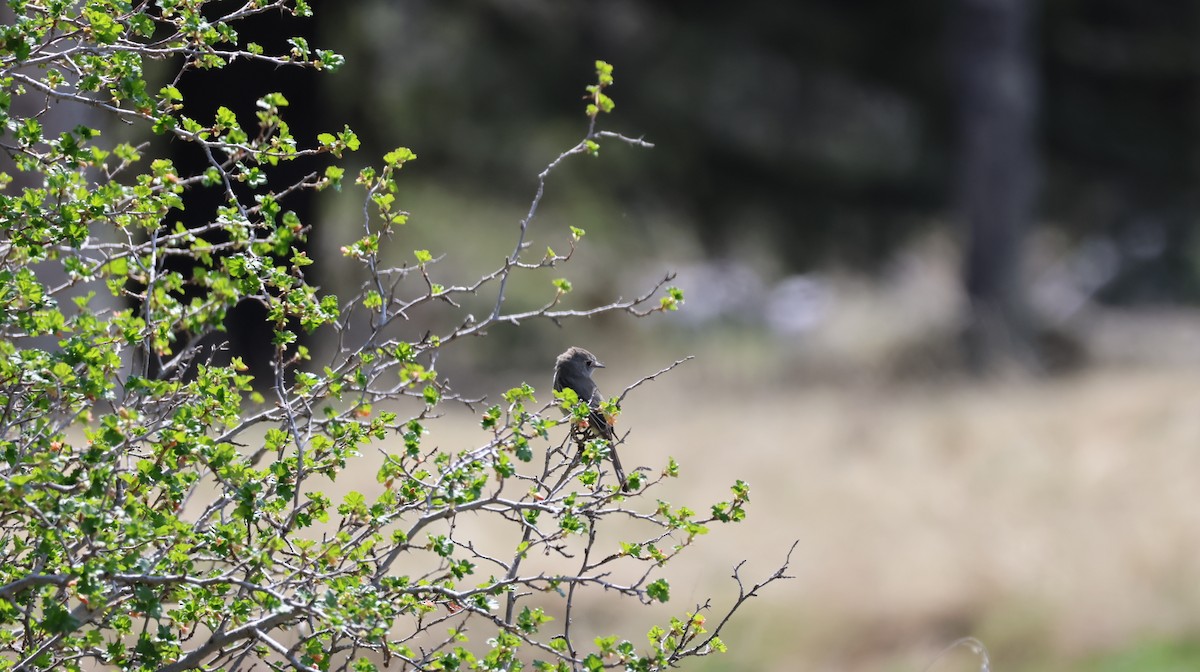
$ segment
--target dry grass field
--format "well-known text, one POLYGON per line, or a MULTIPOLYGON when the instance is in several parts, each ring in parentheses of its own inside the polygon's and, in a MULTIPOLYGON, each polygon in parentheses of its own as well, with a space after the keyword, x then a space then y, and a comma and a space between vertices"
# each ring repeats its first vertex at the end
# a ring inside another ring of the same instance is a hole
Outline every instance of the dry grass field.
MULTIPOLYGON (((1067 378, 989 383, 774 385, 765 390, 729 380, 699 359, 636 391, 627 402, 621 425, 632 431, 622 453, 625 464, 660 468, 671 455, 682 461, 684 476, 656 495, 700 509, 726 496, 734 477, 753 486, 749 520, 737 526, 717 528, 667 571, 673 587, 671 609, 629 614, 600 601, 587 619, 640 643, 652 616, 678 612, 711 595, 719 606, 730 598, 730 569, 743 558, 750 577, 769 574, 796 539, 790 581, 775 585, 747 606, 727 638, 733 652, 707 661, 709 669, 825 670, 979 670, 979 660, 961 650, 938 660, 938 651, 961 636, 976 636, 988 646, 993 670, 1050 670, 1149 641, 1182 640, 1200 628, 1200 507, 1196 484, 1200 469, 1200 375, 1176 368, 1104 368, 1067 378)), ((475 418, 455 413, 431 425, 431 438, 443 446, 472 444, 479 436, 475 418)), ((614 389, 644 374, 617 365, 602 374, 614 389)))

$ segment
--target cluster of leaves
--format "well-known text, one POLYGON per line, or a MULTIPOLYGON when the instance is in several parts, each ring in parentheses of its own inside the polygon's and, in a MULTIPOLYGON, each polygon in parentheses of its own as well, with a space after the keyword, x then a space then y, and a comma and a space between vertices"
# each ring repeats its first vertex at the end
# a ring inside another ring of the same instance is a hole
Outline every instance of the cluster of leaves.
MULTIPOLYGON (((629 504, 680 469, 672 462, 655 475, 637 473, 639 491, 629 497, 603 481, 605 442, 586 450, 567 432, 555 441, 559 412, 523 385, 483 412, 480 446, 457 451, 429 446, 424 438, 440 404, 467 400, 436 375, 436 359, 450 344, 499 324, 623 311, 637 316, 677 309, 683 295, 663 282, 635 299, 584 309, 560 308, 572 286, 557 280, 542 308, 521 313, 504 312, 508 275, 569 261, 584 231, 570 231, 570 252, 527 262, 525 239, 550 170, 572 155, 594 152, 600 138, 645 143, 594 129, 545 169, 514 249, 495 270, 464 286, 435 281, 436 258, 422 249, 411 266, 384 268, 379 248, 406 216, 395 202, 397 172, 416 155, 398 148, 354 180, 364 191, 363 236, 342 251, 362 266, 362 292, 345 300, 318 292, 305 278, 307 225, 283 205, 295 191, 341 188, 345 169, 335 164, 282 188, 269 189, 265 176, 278 164, 353 152, 359 141, 348 127, 309 140, 293 137, 282 114, 289 102, 279 93, 264 93, 252 123, 221 107, 213 119, 189 119, 176 85, 149 86, 144 61, 174 57, 186 69, 219 69, 239 58, 333 70, 342 60, 295 37, 287 53, 271 55, 238 37, 238 21, 262 12, 310 13, 303 0, 254 0, 224 11, 203 1, 9 0, 16 20, 0 29, 0 144, 12 164, 0 177, 0 476, 0 669, 88 669, 101 664, 131 670, 239 667, 249 658, 297 670, 371 669, 380 664, 419 669, 538 669, 663 668, 723 648, 715 629, 706 633, 702 606, 652 631, 644 644, 571 630, 584 591, 607 591, 646 603, 670 598, 659 568, 715 523, 741 520, 749 492, 741 482, 707 517, 660 500, 646 513, 629 504), (275 348, 270 401, 256 391, 240 360, 222 367, 204 359, 198 342, 221 330, 230 308, 246 300, 265 305, 275 348), (52 134, 42 125, 75 104, 202 149, 210 164, 199 174, 180 174, 170 160, 147 156, 150 144, 103 144, 98 129, 80 126, 52 134), (456 295, 496 292, 492 314, 413 341, 392 335, 418 305, 434 303, 456 310, 456 295), (217 190, 225 199, 212 221, 190 228, 171 220, 189 190, 217 190), (330 497, 324 490, 352 464, 378 464, 376 492, 330 497), (458 527, 468 514, 513 529, 520 542, 490 547, 458 527), (339 345, 323 364, 298 343, 295 329, 322 330, 339 345), (597 534, 612 519, 637 519, 648 529, 643 538, 618 543, 597 534), (16 99, 41 101, 33 114, 17 114, 16 99)), ((599 63, 592 103, 610 110, 611 67, 599 63)), ((743 590, 730 612, 783 569, 761 584, 743 590)))

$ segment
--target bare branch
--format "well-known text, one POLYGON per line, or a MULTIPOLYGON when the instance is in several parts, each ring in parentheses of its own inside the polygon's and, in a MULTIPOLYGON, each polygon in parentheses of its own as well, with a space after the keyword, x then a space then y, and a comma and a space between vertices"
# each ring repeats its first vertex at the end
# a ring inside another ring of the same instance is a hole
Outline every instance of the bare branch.
POLYGON ((740 573, 741 568, 745 563, 744 559, 735 566, 732 577, 738 586, 738 596, 726 612, 716 627, 711 630, 707 637, 698 644, 694 646, 680 651, 677 658, 681 658, 693 655, 702 655, 717 637, 737 611, 750 599, 757 596, 759 590, 777 581, 795 578, 786 574, 790 564, 792 554, 799 544, 799 540, 795 540, 789 549, 782 564, 768 577, 746 589, 740 573))
POLYGON ((644 377, 627 386, 617 400, 618 407, 623 402, 625 397, 629 392, 647 382, 655 379, 682 364, 695 358, 694 354, 686 357, 677 361, 653 374, 644 377))

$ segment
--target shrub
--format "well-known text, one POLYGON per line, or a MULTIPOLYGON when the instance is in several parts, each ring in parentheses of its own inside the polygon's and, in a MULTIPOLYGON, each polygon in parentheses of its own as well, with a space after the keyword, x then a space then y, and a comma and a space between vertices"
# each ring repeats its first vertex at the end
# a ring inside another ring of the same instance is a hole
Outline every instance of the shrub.
POLYGON ((597 82, 588 88, 586 137, 547 165, 512 250, 495 269, 469 285, 440 285, 435 258, 421 249, 407 266, 384 268, 378 251, 406 217, 395 201, 397 173, 415 154, 401 147, 352 179, 364 192, 364 235, 342 251, 361 265, 362 292, 348 299, 322 293, 305 278, 307 225, 283 207, 292 193, 344 187, 343 156, 359 147, 353 130, 336 128, 313 139, 293 137, 283 116, 287 99, 265 91, 252 126, 223 106, 212 119, 188 119, 175 85, 151 86, 143 69, 146 60, 173 57, 181 70, 222 68, 236 59, 333 71, 342 59, 294 37, 287 53, 270 54, 237 36, 238 21, 267 12, 309 13, 303 0, 253 0, 241 8, 220 10, 205 2, 9 2, 16 20, 0 29, 0 119, 12 173, 1 173, 0 212, 6 232, 0 244, 0 500, 0 668, 244 669, 255 660, 299 670, 372 669, 377 665, 424 669, 659 669, 724 648, 717 634, 733 612, 762 586, 783 577, 784 566, 760 583, 742 586, 716 627, 706 630, 704 604, 651 631, 646 643, 582 632, 572 619, 589 595, 604 590, 647 605, 671 597, 661 567, 715 523, 741 521, 749 491, 743 482, 705 514, 648 498, 657 484, 678 474, 677 464, 630 475, 636 492, 625 495, 602 477, 609 444, 561 429, 579 409, 570 395, 542 405, 524 384, 482 412, 481 446, 455 451, 434 447, 424 437, 440 406, 465 400, 432 366, 454 344, 503 324, 621 312, 641 316, 678 308, 683 295, 664 281, 640 297, 587 309, 565 308, 570 282, 554 281, 541 308, 518 314, 505 311, 505 286, 511 274, 569 263, 584 232, 571 229, 567 252, 530 256, 525 241, 549 172, 572 156, 596 153, 602 141, 648 144, 594 127, 610 109, 611 66, 597 62, 597 82), (264 305, 274 346, 273 377, 258 393, 241 360, 219 365, 198 343, 223 329, 229 310, 246 300, 264 305), (200 149, 210 161, 205 171, 184 175, 146 143, 103 143, 99 130, 82 125, 53 134, 42 124, 56 109, 74 104, 200 149), (424 303, 456 315, 456 328, 406 341, 392 328, 424 303), (189 190, 215 190, 224 200, 211 221, 190 228, 172 221, 189 190), (376 468, 377 493, 350 492, 336 501, 324 491, 341 473, 376 468), (293 184, 271 188, 265 176, 282 163, 337 159, 293 184), (459 529, 465 516, 513 533, 510 542, 490 545, 459 529), (329 361, 318 365, 297 339, 302 329, 338 343, 329 361), (477 319, 462 313, 457 297, 494 291, 491 313, 477 319), (651 531, 637 540, 614 540, 610 520, 638 519, 651 531), (14 98, 43 101, 32 114, 18 114, 14 98), (540 569, 529 569, 536 555, 562 560, 540 569))

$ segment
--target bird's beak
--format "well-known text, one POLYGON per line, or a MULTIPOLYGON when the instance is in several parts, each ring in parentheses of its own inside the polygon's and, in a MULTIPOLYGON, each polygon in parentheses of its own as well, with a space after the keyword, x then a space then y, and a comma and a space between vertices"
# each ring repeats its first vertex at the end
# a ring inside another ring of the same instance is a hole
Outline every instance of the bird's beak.
POLYGON ((606 368, 605 365, 601 362, 597 360, 596 362, 595 360, 594 366, 597 368, 606 368))

